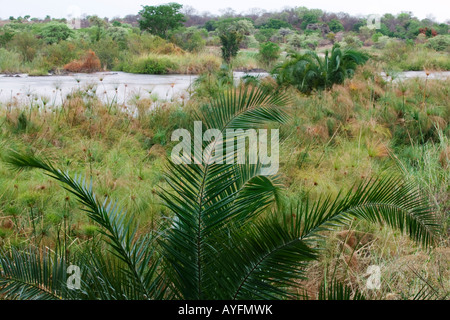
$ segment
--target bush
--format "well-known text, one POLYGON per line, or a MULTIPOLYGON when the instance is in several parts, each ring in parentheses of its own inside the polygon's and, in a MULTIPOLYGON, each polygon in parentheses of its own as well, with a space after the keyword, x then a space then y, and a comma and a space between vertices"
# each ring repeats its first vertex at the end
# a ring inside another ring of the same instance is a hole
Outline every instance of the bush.
POLYGON ((21 64, 22 59, 19 53, 9 51, 3 48, 0 48, 0 72, 5 73, 11 73, 16 72, 22 68, 22 62, 21 64))
POLYGON ((318 36, 314 32, 314 34, 306 36, 303 41, 302 46, 303 48, 315 50, 319 44, 319 42, 322 38, 318 36))
POLYGON ((281 51, 280 47, 276 44, 271 42, 267 42, 260 45, 260 48, 258 56, 259 61, 264 65, 268 67, 272 66, 274 62, 278 60, 281 51))
POLYGON ((260 44, 253 35, 248 35, 250 36, 245 36, 245 37, 241 45, 245 47, 246 48, 251 48, 255 49, 259 47, 260 44))
POLYGON ((232 58, 237 56, 239 49, 240 44, 243 39, 243 35, 240 33, 236 31, 232 31, 228 32, 223 32, 220 36, 222 56, 223 60, 227 63, 231 63, 230 62, 232 58))
POLYGON ((167 74, 172 70, 177 68, 177 65, 168 58, 164 57, 150 56, 145 57, 141 57, 133 60, 129 63, 124 64, 121 69, 125 72, 143 74, 167 74))
POLYGON ((207 36, 207 33, 205 29, 199 30, 194 27, 190 27, 183 32, 179 32, 175 33, 172 37, 174 42, 180 47, 185 50, 192 52, 200 52, 204 48, 206 44, 206 40, 203 38, 207 36))
POLYGON ((437 51, 446 51, 450 52, 450 36, 448 35, 439 35, 432 38, 428 39, 427 46, 437 51))
POLYGON ((376 36, 377 40, 375 41, 374 48, 378 49, 382 49, 386 47, 386 45, 391 41, 393 41, 390 37, 386 36, 376 36))
POLYGON ((32 34, 28 32, 22 32, 20 33, 16 33, 13 38, 9 43, 8 47, 14 48, 21 54, 24 60, 30 62, 35 58, 37 51, 41 44, 39 40, 32 34))
POLYGON ((350 35, 348 35, 344 37, 344 40, 343 47, 355 48, 359 48, 362 47, 363 43, 358 37, 350 35))
POLYGON ((101 64, 100 60, 92 50, 89 50, 86 54, 82 59, 73 61, 64 66, 64 70, 71 72, 96 72, 101 70, 101 64))
POLYGON ((308 94, 315 90, 320 90, 329 89, 335 84, 339 84, 343 83, 345 79, 353 76, 358 65, 362 65, 368 60, 368 56, 364 53, 359 51, 347 49, 342 51, 339 45, 334 45, 330 54, 326 50, 324 58, 318 56, 316 52, 310 51, 305 54, 292 53, 284 63, 276 68, 273 72, 279 85, 292 86, 296 88, 300 91, 308 94))
POLYGON ((100 60, 102 68, 110 69, 114 68, 119 62, 119 58, 121 50, 118 43, 109 37, 105 37, 94 43, 91 48, 96 54, 100 60))
POLYGON ((44 48, 42 52, 45 67, 49 70, 53 68, 53 69, 64 66, 71 61, 75 60, 76 58, 80 56, 80 50, 76 48, 74 44, 66 41, 62 41, 61 43, 49 45, 44 48))
POLYGON ((304 40, 300 35, 296 34, 293 34, 289 36, 288 41, 288 45, 289 45, 291 49, 296 50, 300 49, 302 47, 302 43, 304 40))

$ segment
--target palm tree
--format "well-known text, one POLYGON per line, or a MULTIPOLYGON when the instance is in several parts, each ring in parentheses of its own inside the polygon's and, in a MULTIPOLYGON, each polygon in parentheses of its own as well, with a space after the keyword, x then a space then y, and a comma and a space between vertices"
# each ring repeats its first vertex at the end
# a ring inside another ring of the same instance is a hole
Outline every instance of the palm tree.
POLYGON ((291 53, 287 61, 275 68, 273 72, 279 84, 284 85, 290 85, 305 93, 309 93, 314 90, 319 90, 330 89, 335 84, 343 83, 344 80, 353 76, 357 66, 365 63, 369 57, 365 54, 359 51, 348 49, 342 51, 339 45, 335 44, 332 49, 330 57, 327 49, 324 58, 319 57, 316 52, 310 51, 304 54, 295 53, 291 53))
MULTIPOLYGON (((335 197, 327 196, 314 203, 306 201, 286 205, 282 200, 282 185, 280 176, 264 176, 260 174, 261 164, 227 164, 211 163, 176 165, 169 160, 166 177, 167 187, 158 193, 171 213, 157 230, 144 235, 137 234, 138 226, 134 219, 110 199, 99 200, 94 193, 92 183, 78 175, 73 176, 58 169, 47 160, 31 155, 12 152, 5 160, 16 169, 39 169, 58 181, 77 198, 89 218, 98 223, 107 252, 97 245, 68 257, 61 254, 36 249, 3 251, 0 256, 0 293, 8 298, 31 299, 274 299, 297 298, 294 288, 299 286, 299 279, 305 279, 305 270, 309 263, 320 256, 320 248, 327 232, 343 225, 356 218, 384 224, 408 233, 412 239, 428 247, 434 242, 439 229, 433 208, 413 184, 394 177, 386 177, 368 180, 335 197), (80 290, 68 290, 66 269, 70 263, 81 267, 82 281, 80 290)), ((246 129, 258 127, 265 123, 284 123, 288 118, 282 108, 288 101, 283 94, 245 87, 223 93, 197 116, 205 128, 215 128, 223 132, 227 129, 246 129)), ((321 291, 320 298, 347 299, 351 297, 350 291, 339 283, 321 291)), ((357 294, 354 298, 363 298, 357 294)))

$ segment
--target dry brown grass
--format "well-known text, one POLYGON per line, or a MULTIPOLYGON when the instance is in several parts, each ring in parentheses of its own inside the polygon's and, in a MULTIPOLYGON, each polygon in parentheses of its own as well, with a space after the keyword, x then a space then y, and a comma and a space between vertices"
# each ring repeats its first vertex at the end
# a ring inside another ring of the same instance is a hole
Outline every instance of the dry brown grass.
POLYGON ((101 64, 100 60, 92 50, 89 50, 82 59, 73 61, 69 63, 64 66, 64 70, 71 72, 84 73, 89 73, 96 72, 101 70, 101 64))

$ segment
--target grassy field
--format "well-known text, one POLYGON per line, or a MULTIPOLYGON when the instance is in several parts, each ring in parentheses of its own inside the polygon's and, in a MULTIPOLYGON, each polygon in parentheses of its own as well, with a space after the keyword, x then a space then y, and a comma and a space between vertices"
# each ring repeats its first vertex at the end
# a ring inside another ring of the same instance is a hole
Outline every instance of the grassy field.
MULTIPOLYGON (((347 228, 333 234, 327 241, 326 254, 308 269, 308 279, 304 284, 309 296, 314 297, 323 279, 333 277, 345 283, 353 290, 360 290, 372 299, 411 299, 424 288, 433 288, 441 298, 450 291, 450 252, 447 233, 449 225, 450 135, 450 80, 411 79, 399 82, 384 81, 378 74, 384 69, 376 61, 359 68, 355 77, 326 91, 303 95, 292 89, 287 92, 293 101, 286 109, 290 116, 290 121, 279 128, 282 141, 280 153, 282 178, 286 199, 317 199, 324 194, 336 194, 342 188, 350 188, 355 182, 384 173, 397 173, 416 181, 422 190, 429 193, 430 201, 437 206, 442 234, 438 245, 427 251, 410 241, 405 235, 379 225, 356 221, 347 228), (381 266, 383 289, 373 291, 365 289, 366 271, 369 265, 381 266)), ((193 114, 208 100, 208 96, 196 95, 187 102, 140 101, 138 117, 129 116, 126 105, 106 105, 80 91, 69 96, 62 107, 38 104, 13 108, 0 107, 0 148, 3 156, 9 150, 27 151, 51 159, 57 166, 82 175, 91 180, 99 196, 114 198, 138 219, 140 234, 155 229, 167 211, 156 194, 160 187, 167 187, 163 181, 164 169, 173 144, 170 138, 174 129, 191 127, 193 114)), ((97 226, 82 213, 75 199, 56 182, 38 171, 15 171, 0 161, 0 247, 7 248, 13 246, 24 248, 30 245, 54 247, 64 242, 70 252, 99 240, 97 226)), ((187 70, 205 71, 202 66, 197 69, 196 58, 205 61, 203 56, 181 61, 171 56, 142 56, 126 68, 138 67, 153 59, 161 60, 187 70)), ((252 53, 241 53, 236 60, 235 67, 251 65, 252 53)), ((219 61, 213 56, 207 56, 214 69, 219 61)))

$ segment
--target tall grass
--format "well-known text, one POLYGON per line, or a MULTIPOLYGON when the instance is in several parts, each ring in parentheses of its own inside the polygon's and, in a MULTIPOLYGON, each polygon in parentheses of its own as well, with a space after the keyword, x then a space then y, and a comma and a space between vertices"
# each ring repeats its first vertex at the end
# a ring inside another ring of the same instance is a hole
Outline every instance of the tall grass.
POLYGON ((0 48, 0 71, 4 73, 26 72, 29 69, 25 67, 22 62, 22 59, 19 53, 11 51, 9 51, 3 48, 0 48))
MULTIPOLYGON (((387 170, 394 170, 416 180, 423 189, 430 192, 434 203, 440 208, 443 228, 448 228, 449 138, 449 80, 436 80, 412 79, 401 82, 386 81, 379 74, 382 67, 368 64, 358 70, 353 78, 326 91, 306 96, 288 88, 293 103, 285 110, 292 115, 290 122, 280 127, 280 136, 284 142, 280 147, 280 174, 286 186, 286 197, 294 199, 310 198, 314 200, 324 193, 331 194, 354 183, 387 170)), ((206 97, 193 95, 189 101, 171 103, 137 98, 133 105, 116 103, 102 103, 91 91, 81 90, 63 98, 61 107, 53 106, 52 97, 29 101, 25 104, 0 107, 0 153, 9 150, 27 150, 47 157, 92 179, 95 189, 102 195, 118 199, 123 206, 136 214, 141 233, 156 228, 164 212, 156 193, 156 187, 161 185, 165 157, 172 149, 171 134, 176 128, 189 128, 193 114, 203 105, 206 97), (129 114, 132 107, 140 109, 135 117, 129 114)), ((428 270, 425 280, 442 291, 450 289, 444 280, 442 289, 438 282, 448 276, 448 238, 443 237, 438 247, 433 249, 428 260, 422 250, 395 232, 363 224, 351 224, 347 229, 330 236, 323 259, 312 265, 308 272, 309 281, 304 285, 311 292, 325 279, 338 278, 352 287, 365 290, 365 273, 369 265, 381 265, 384 288, 376 292, 365 292, 369 297, 385 299, 396 297, 411 299, 424 284, 418 275, 410 270, 428 270)), ((31 242, 52 247, 60 241, 67 241, 72 251, 84 243, 96 243, 98 237, 93 224, 79 210, 73 198, 56 184, 38 171, 14 173, 0 161, 0 247, 25 246, 31 242)), ((189 61, 187 56, 179 55, 168 59, 189 61)), ((260 81, 273 85, 276 89, 276 84, 267 79, 260 81)))
POLYGON ((399 42, 390 42, 381 52, 381 59, 386 65, 389 68, 405 71, 441 70, 450 70, 450 61, 448 52, 441 52, 428 48, 423 45, 416 45, 414 46, 399 42))

